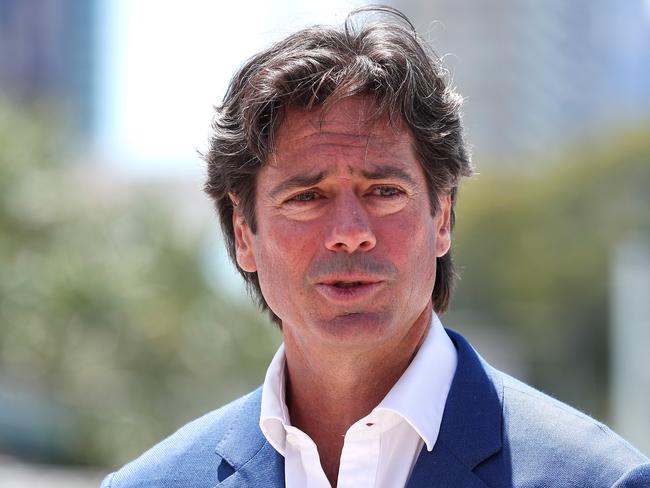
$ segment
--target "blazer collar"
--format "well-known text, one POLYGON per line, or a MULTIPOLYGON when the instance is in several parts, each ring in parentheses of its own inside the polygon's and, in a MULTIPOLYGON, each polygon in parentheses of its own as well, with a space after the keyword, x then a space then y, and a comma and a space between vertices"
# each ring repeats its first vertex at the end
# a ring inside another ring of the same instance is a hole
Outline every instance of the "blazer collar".
POLYGON ((451 330, 446 330, 458 350, 458 365, 444 411, 440 434, 432 452, 422 451, 415 466, 407 487, 428 486, 432 483, 437 486, 455 486, 482 487, 486 486, 473 471, 480 463, 502 449, 502 421, 503 387, 500 378, 488 364, 484 362, 464 338, 451 330))

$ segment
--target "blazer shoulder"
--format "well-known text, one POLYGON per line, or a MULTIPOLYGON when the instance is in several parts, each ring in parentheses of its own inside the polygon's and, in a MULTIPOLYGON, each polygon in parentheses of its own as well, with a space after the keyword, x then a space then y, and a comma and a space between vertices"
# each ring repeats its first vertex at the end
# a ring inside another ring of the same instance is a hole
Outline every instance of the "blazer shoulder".
MULTIPOLYGON (((580 486, 611 487, 631 473, 648 475, 650 462, 644 455, 602 423, 572 407, 503 373, 499 373, 503 381, 504 447, 511 458, 513 478, 524 486, 534 486, 543 480, 535 478, 546 476, 551 467, 558 486, 580 486)), ((650 486, 650 478, 644 481, 650 486)))
POLYGON ((211 487, 218 483, 220 478, 231 473, 220 473, 222 469, 231 470, 221 462, 221 458, 217 452, 218 445, 230 437, 234 428, 242 426, 234 419, 242 415, 248 418, 256 415, 259 419, 259 407, 261 388, 254 391, 224 406, 188 423, 129 463, 105 478, 101 486, 103 488, 203 487, 211 487))

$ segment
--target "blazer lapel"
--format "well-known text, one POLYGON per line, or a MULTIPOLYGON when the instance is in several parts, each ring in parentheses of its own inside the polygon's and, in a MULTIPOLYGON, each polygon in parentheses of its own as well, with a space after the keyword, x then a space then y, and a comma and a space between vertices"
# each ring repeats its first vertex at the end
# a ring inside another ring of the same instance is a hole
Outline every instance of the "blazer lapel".
MULTIPOLYGON (((424 448, 419 456, 406 488, 457 486, 465 488, 486 488, 487 486, 478 475, 481 463, 502 450, 502 410, 503 388, 499 376, 483 361, 462 336, 447 330, 458 351, 458 364, 444 411, 440 432, 433 450, 429 452, 424 448)), ((215 488, 258 487, 284 488, 284 458, 267 442, 259 428, 261 388, 248 397, 241 407, 230 412, 225 424, 231 426, 229 431, 222 439, 215 451, 221 458, 218 474, 219 482, 215 488)), ((496 474, 491 470, 491 478, 496 474)))
POLYGON ((406 488, 434 487, 447 488, 445 487, 479 488, 487 488, 487 485, 469 468, 461 463, 446 446, 442 446, 438 440, 434 448, 430 453, 423 447, 406 488))
POLYGON ((247 462, 232 474, 216 486, 219 488, 263 487, 274 488, 281 488, 285 486, 284 463, 284 458, 266 441, 261 449, 247 462))
POLYGON ((217 470, 219 482, 215 488, 255 487, 284 488, 284 458, 269 444, 259 428, 260 405, 261 399, 261 387, 251 394, 243 405, 229 414, 229 418, 224 419, 225 425, 230 425, 230 429, 223 437, 215 449, 215 453, 222 458, 217 470))
POLYGON ((485 460, 501 450, 502 446, 502 384, 500 379, 472 348, 463 337, 452 331, 447 330, 458 351, 458 365, 445 407, 440 432, 433 450, 429 453, 424 447, 419 456, 408 483, 406 487, 411 488, 438 486, 442 487, 453 486, 475 488, 483 488, 487 486, 477 474, 477 467, 485 460))

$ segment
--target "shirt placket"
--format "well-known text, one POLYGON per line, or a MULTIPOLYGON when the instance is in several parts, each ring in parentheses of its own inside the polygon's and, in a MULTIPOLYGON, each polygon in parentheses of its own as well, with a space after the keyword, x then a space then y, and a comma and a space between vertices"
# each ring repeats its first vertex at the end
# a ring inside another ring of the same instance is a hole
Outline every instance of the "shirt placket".
POLYGON ((287 426, 287 442, 285 456, 286 469, 290 472, 296 474, 302 473, 302 476, 292 477, 286 480, 287 488, 332 488, 322 468, 316 444, 304 433, 295 427, 287 426))
POLYGON ((338 481, 338 488, 376 487, 376 478, 380 452, 380 427, 375 421, 363 419, 351 427, 346 434, 340 462, 338 481))

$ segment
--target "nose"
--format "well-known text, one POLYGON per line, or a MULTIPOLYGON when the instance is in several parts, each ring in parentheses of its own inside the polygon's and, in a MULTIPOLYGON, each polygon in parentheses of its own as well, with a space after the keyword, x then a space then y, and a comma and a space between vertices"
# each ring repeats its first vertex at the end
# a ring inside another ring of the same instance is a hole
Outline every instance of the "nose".
POLYGON ((371 223, 365 209, 364 208, 356 195, 353 196, 341 197, 334 207, 331 217, 332 221, 331 229, 325 243, 327 249, 336 252, 342 252, 353 253, 357 251, 368 251, 374 248, 376 244, 376 238, 371 228, 371 223))

